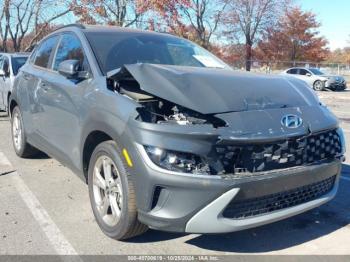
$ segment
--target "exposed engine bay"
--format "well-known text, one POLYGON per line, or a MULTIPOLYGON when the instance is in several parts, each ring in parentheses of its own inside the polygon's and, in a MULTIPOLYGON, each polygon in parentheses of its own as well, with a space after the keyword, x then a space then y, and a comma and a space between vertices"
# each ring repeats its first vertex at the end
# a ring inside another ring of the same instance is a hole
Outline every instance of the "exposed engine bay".
POLYGON ((194 125, 205 124, 209 124, 216 128, 226 126, 226 122, 210 114, 206 115, 199 113, 176 104, 143 91, 136 80, 126 71, 120 73, 118 78, 108 78, 107 82, 109 87, 112 91, 117 92, 130 98, 137 102, 142 106, 137 109, 139 114, 137 120, 149 123, 162 124, 194 125))

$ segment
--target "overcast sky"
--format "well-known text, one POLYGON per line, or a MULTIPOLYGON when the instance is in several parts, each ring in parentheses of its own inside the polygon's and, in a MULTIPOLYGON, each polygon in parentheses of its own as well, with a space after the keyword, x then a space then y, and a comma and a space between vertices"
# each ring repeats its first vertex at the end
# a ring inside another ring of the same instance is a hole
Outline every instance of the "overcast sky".
POLYGON ((297 4, 299 4, 304 10, 308 10, 313 12, 317 14, 317 18, 322 25, 320 29, 320 33, 328 39, 329 43, 329 47, 333 50, 337 48, 342 48, 346 46, 350 46, 350 0, 297 0, 297 4))

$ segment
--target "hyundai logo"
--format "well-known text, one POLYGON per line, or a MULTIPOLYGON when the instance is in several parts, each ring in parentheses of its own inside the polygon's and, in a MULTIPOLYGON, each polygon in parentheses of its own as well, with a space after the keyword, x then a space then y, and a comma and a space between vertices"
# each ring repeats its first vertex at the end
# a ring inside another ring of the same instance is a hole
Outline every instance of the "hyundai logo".
POLYGON ((282 117, 281 123, 282 125, 288 128, 297 128, 301 126, 302 124, 302 120, 299 116, 289 114, 291 115, 286 115, 282 117))

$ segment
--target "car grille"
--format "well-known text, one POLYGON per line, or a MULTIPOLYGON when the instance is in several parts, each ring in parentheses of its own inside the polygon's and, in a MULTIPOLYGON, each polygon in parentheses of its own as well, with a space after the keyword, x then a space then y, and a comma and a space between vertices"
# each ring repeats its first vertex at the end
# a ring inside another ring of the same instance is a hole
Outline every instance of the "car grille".
POLYGON ((252 173, 301 166, 311 164, 320 161, 329 159, 334 160, 341 152, 341 144, 339 136, 335 130, 333 130, 305 137, 293 138, 273 143, 269 143, 265 144, 259 143, 252 145, 234 145, 216 146, 216 152, 224 167, 226 173, 229 174, 252 173))
POLYGON ((302 204, 318 198, 330 192, 333 188, 336 177, 337 176, 333 176, 322 181, 283 192, 273 194, 251 199, 241 201, 237 201, 233 200, 226 208, 223 213, 224 217, 235 219, 242 219, 261 215, 302 204))

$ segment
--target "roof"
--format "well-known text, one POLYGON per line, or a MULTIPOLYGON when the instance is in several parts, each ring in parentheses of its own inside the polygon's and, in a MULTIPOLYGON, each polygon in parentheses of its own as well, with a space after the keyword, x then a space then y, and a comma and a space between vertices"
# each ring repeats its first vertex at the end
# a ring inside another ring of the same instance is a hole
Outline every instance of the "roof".
POLYGON ((90 32, 94 33, 101 32, 130 33, 149 34, 158 35, 162 35, 166 34, 170 36, 171 36, 171 34, 165 33, 161 33, 147 30, 143 30, 126 27, 113 26, 109 25, 95 25, 75 24, 70 24, 59 28, 56 30, 59 30, 67 28, 76 28, 84 32, 90 32))
POLYGON ((313 69, 319 69, 315 67, 289 67, 291 68, 287 68, 286 71, 293 69, 304 69, 308 70, 313 69))

